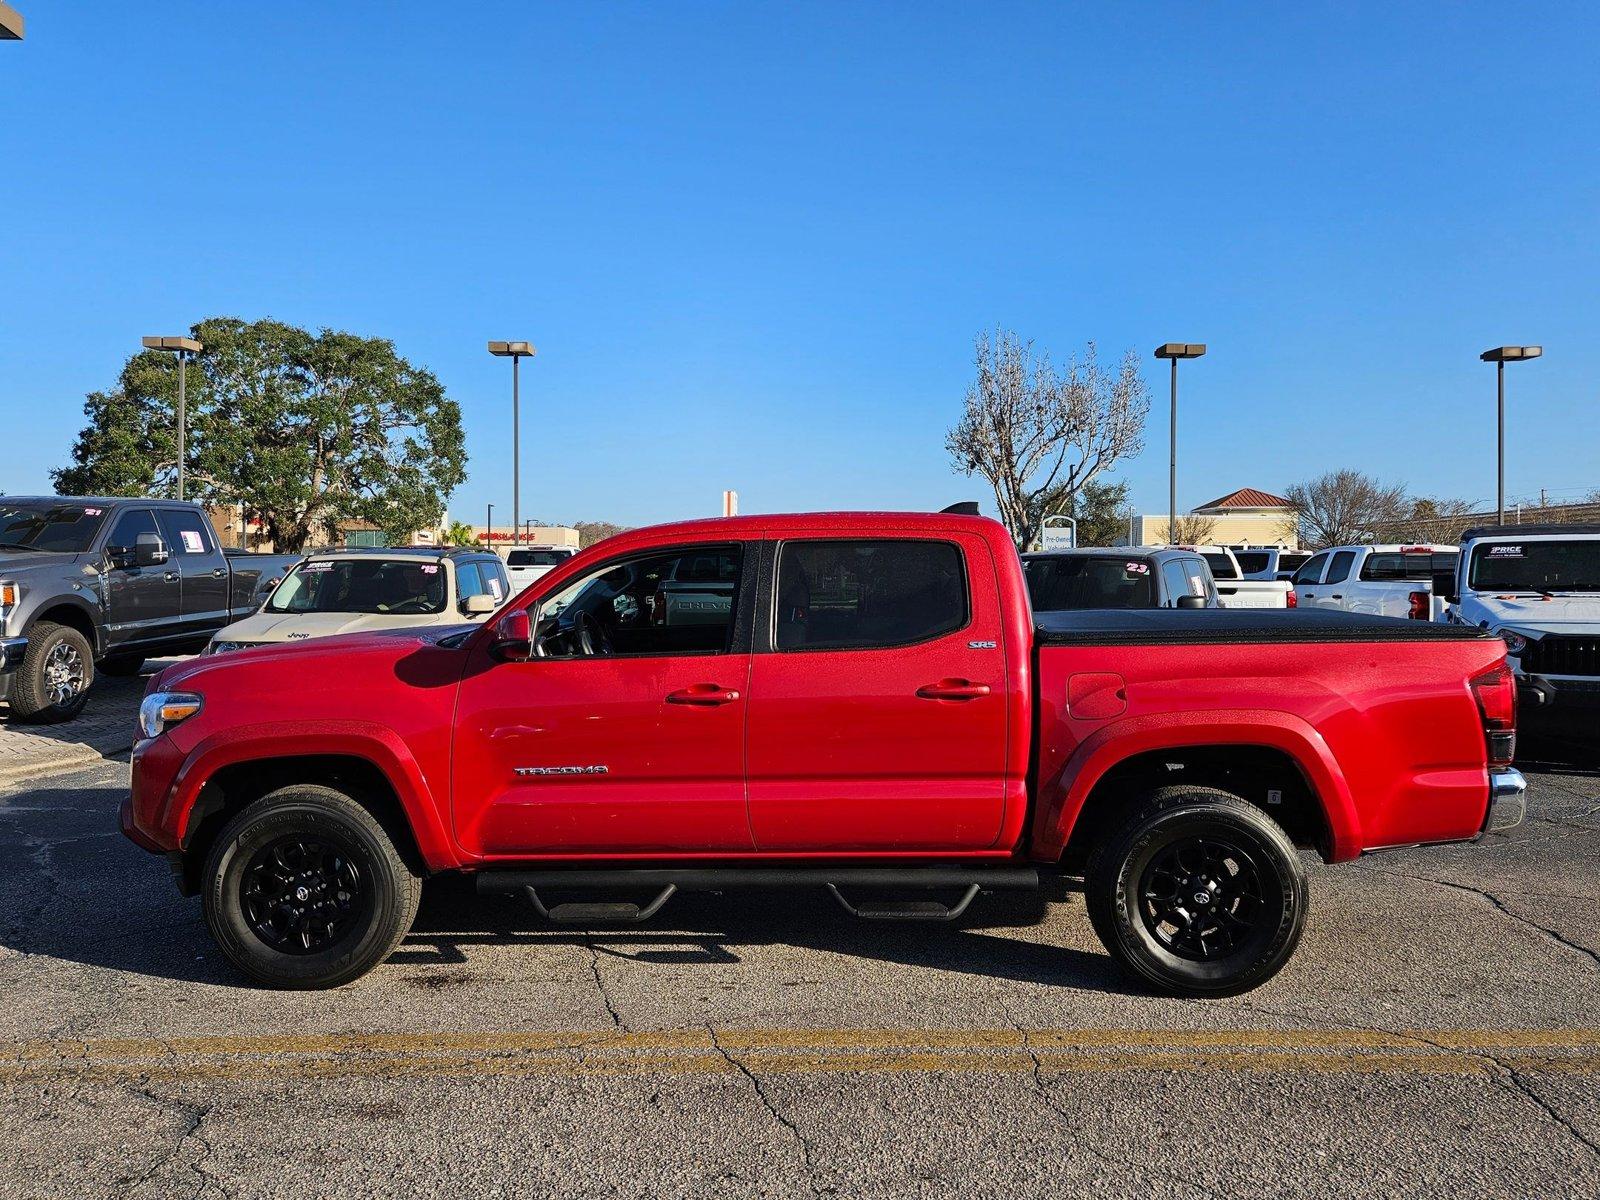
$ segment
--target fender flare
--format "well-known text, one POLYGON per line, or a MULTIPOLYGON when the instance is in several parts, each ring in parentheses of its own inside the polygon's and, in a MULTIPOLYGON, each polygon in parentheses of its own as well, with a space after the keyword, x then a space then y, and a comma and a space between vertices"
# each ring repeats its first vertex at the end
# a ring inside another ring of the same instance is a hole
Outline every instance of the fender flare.
POLYGON ((1343 771, 1320 733, 1304 719, 1279 711, 1237 709, 1145 715, 1112 722, 1098 729, 1077 747, 1056 779, 1043 784, 1032 835, 1037 854, 1053 859, 1059 858, 1092 791, 1111 769, 1132 757, 1153 751, 1234 746, 1273 749, 1285 753, 1301 772, 1326 819, 1331 837, 1329 861, 1340 861, 1358 856, 1362 845, 1359 815, 1343 771))
POLYGON ((91 630, 91 649, 97 658, 104 649, 105 639, 102 612, 78 593, 63 591, 41 596, 24 621, 21 633, 26 635, 53 610, 70 609, 84 617, 91 630))
POLYGON ((422 859, 430 871, 461 867, 463 858, 423 773, 402 738, 390 728, 366 721, 319 722, 310 727, 292 722, 248 725, 219 730, 198 742, 186 756, 169 789, 158 819, 162 826, 176 831, 180 847, 187 848, 193 811, 204 785, 220 770, 246 762, 266 763, 312 757, 337 756, 360 759, 380 772, 392 788, 404 812, 422 859))

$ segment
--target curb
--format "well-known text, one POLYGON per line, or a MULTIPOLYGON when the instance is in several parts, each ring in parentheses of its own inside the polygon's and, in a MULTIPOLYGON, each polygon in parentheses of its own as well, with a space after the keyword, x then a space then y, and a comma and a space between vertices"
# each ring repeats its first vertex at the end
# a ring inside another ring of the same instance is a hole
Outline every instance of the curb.
POLYGON ((0 788, 19 783, 28 782, 42 777, 90 766, 131 750, 131 744, 101 749, 81 744, 48 759, 26 763, 17 766, 0 768, 0 788))

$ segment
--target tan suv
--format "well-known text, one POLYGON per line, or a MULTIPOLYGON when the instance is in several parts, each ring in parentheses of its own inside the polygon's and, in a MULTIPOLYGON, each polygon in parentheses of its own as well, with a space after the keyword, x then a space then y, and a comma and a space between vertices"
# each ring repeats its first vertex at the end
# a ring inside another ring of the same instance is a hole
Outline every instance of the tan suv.
POLYGON ((310 555, 282 580, 256 614, 218 631, 205 653, 213 654, 267 644, 356 632, 481 621, 497 609, 511 594, 502 560, 494 553, 476 550, 387 548, 330 551, 310 555))

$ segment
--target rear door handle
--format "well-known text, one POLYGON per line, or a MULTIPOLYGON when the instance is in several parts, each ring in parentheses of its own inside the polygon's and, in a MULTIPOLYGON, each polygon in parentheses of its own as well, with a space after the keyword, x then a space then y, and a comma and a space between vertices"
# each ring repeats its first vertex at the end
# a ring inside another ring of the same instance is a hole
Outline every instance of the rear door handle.
POLYGON ((987 696, 991 691, 990 685, 978 684, 962 679, 944 679, 917 689, 917 695, 922 698, 941 700, 967 700, 987 696))
POLYGON ((1336 600, 1342 600, 1343 598, 1342 594, 1332 594, 1330 598, 1336 600))
POLYGON ((735 689, 722 687, 713 683, 701 683, 671 692, 665 697, 668 703, 702 706, 717 706, 737 701, 740 697, 740 692, 735 689))

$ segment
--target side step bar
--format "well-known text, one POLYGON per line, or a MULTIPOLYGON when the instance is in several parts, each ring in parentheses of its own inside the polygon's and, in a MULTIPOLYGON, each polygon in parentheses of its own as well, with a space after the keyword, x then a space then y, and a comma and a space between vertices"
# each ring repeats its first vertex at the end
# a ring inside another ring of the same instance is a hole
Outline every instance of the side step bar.
POLYGON ((475 886, 480 893, 523 893, 541 916, 555 923, 572 924, 644 921, 655 914, 677 891, 714 891, 749 888, 825 887, 846 912, 861 919, 947 921, 960 917, 983 888, 1035 890, 1041 885, 1038 868, 945 866, 896 868, 832 866, 826 867, 754 867, 559 869, 491 869, 478 873, 475 886), (648 903, 616 902, 570 902, 547 906, 539 894, 539 889, 594 889, 653 888, 658 892, 648 903), (842 888, 878 888, 900 892, 920 889, 963 888, 962 895, 953 905, 938 900, 889 897, 868 901, 846 899, 842 888))

